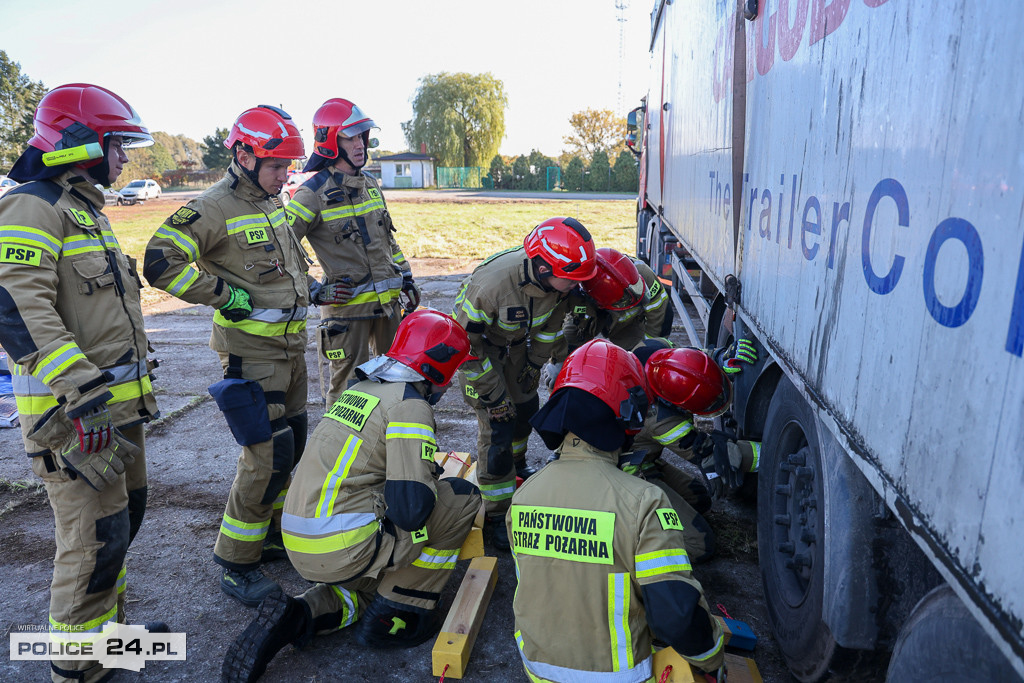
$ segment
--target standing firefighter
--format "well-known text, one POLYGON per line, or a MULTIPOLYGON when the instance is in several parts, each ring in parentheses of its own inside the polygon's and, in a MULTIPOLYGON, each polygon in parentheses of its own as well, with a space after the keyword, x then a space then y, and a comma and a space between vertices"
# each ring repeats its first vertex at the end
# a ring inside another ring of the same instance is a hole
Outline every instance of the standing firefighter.
POLYGON ((478 424, 478 475, 486 512, 484 535, 496 549, 509 551, 503 518, 514 490, 516 475, 526 478, 535 471, 526 464, 527 441, 531 431, 529 420, 540 407, 537 391, 540 368, 560 340, 565 312, 565 293, 594 274, 596 268, 595 249, 591 234, 574 218, 551 218, 538 225, 526 236, 523 247, 501 251, 481 263, 463 283, 455 301, 454 317, 467 329, 476 360, 466 364, 460 375, 465 400, 476 412, 478 424))
POLYGON ((584 343, 601 335, 622 348, 633 349, 646 338, 667 337, 671 334, 673 311, 667 292, 652 269, 642 262, 611 248, 597 249, 597 269, 595 275, 570 294, 568 301, 568 314, 564 328, 564 340, 556 348, 551 364, 545 368, 546 386, 550 389, 565 357, 584 343))
POLYGON ((307 238, 325 272, 323 285, 313 303, 321 304, 320 353, 330 362, 330 385, 325 397, 329 409, 351 380, 354 368, 390 346, 401 318, 400 294, 406 293, 408 310, 414 310, 421 300, 409 266, 394 237, 395 229, 378 184, 373 178, 361 172, 371 143, 369 133, 377 125, 349 100, 334 98, 324 103, 313 116, 314 152, 304 170, 319 172, 301 186, 287 206, 287 218, 298 239, 307 238))
POLYGON ((531 421, 547 445, 558 450, 561 456, 523 484, 515 494, 507 518, 519 579, 514 601, 516 637, 526 672, 533 681, 607 680, 612 681, 653 681, 652 647, 655 637, 670 645, 689 662, 705 671, 716 671, 724 661, 723 636, 719 623, 711 616, 700 585, 692 576, 681 523, 662 489, 618 469, 618 457, 640 428, 650 401, 643 370, 636 356, 604 340, 593 340, 570 355, 556 381, 551 398, 531 421))
POLYGON ((273 200, 284 183, 290 162, 305 155, 301 137, 290 117, 278 108, 263 105, 244 111, 235 122, 224 145, 233 150, 233 159, 223 179, 170 216, 151 238, 146 251, 144 274, 149 282, 190 303, 206 304, 215 307, 210 347, 219 354, 225 379, 210 387, 242 451, 214 551, 214 560, 223 567, 221 589, 244 604, 254 606, 279 586, 260 572, 259 562, 285 556, 278 532, 271 529, 273 513, 281 507, 292 467, 302 454, 307 432, 307 375, 304 357, 308 295, 305 254, 287 225, 284 213, 273 200))
POLYGON ((259 614, 228 650, 223 667, 224 681, 252 681, 260 676, 273 656, 288 643, 303 645, 315 634, 330 633, 358 621, 355 640, 367 647, 413 647, 433 636, 440 627, 434 610, 481 503, 477 488, 462 479, 438 479, 434 415, 431 405, 441 398, 458 366, 469 357, 469 341, 465 332, 450 316, 424 309, 404 318, 389 351, 356 369, 361 380, 342 394, 318 425, 286 499, 283 519, 284 541, 293 564, 304 578, 318 583, 296 599, 275 592, 262 603, 259 614))
MULTIPOLYGON (((56 543, 49 618, 51 634, 77 643, 100 632, 107 621, 125 622, 126 553, 142 522, 148 496, 143 424, 158 415, 146 360, 148 345, 142 314, 135 260, 123 253, 102 210, 105 198, 95 182, 107 187, 116 180, 127 160, 124 149, 152 144, 152 138, 131 106, 112 92, 94 85, 73 84, 58 87, 43 97, 34 116, 35 134, 9 174, 24 184, 10 191, 0 202, 0 342, 8 354, 24 442, 34 472, 43 479, 54 515, 56 543)), ((112 673, 94 661, 54 660, 51 664, 52 681, 97 681, 112 673)))

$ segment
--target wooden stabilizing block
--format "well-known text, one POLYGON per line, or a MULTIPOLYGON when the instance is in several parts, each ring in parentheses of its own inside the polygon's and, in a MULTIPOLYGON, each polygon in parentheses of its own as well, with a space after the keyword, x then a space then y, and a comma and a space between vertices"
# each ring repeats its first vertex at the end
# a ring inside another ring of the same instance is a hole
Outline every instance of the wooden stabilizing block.
POLYGON ((731 647, 743 650, 750 651, 754 650, 757 641, 757 637, 749 626, 744 622, 730 618, 726 618, 716 617, 722 624, 725 635, 724 643, 731 647))
POLYGON ((439 451, 434 454, 435 461, 444 468, 444 473, 440 476, 443 478, 447 477, 466 478, 466 475, 471 465, 470 461, 470 457, 468 453, 451 451, 444 453, 439 451))
POLYGON ((432 650, 432 672, 434 677, 460 678, 464 676, 469 657, 476 639, 497 580, 497 559, 493 557, 478 557, 472 560, 458 591, 432 650))
MULTIPOLYGON (((677 653, 670 647, 657 651, 654 655, 653 673, 656 681, 661 681, 667 667, 672 666, 664 683, 707 683, 701 671, 692 667, 677 653)), ((754 660, 726 653, 725 658, 729 683, 764 683, 754 660)))
POLYGON ((458 560, 470 560, 484 555, 484 549, 482 528, 478 527, 473 527, 467 536, 459 552, 458 560))

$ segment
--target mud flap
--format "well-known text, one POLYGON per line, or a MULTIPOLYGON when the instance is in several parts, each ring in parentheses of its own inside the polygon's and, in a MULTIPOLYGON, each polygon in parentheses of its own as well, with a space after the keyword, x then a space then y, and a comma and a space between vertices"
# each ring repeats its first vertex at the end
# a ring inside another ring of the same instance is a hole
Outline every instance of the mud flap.
POLYGON ((226 378, 211 385, 208 389, 216 401, 219 408, 223 413, 234 438, 239 445, 246 446, 268 441, 272 438, 272 434, 266 400, 263 390, 259 383, 253 380, 226 378))

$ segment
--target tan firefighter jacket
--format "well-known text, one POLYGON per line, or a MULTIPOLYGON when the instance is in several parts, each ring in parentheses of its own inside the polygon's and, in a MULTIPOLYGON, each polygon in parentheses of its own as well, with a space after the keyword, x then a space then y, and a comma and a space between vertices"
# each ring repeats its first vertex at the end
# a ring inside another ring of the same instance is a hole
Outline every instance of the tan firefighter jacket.
POLYGON ((376 180, 364 174, 351 175, 324 169, 308 180, 298 189, 286 208, 288 221, 299 240, 307 238, 330 282, 348 276, 354 285, 353 299, 343 304, 331 307, 332 317, 343 319, 363 319, 393 315, 397 310, 404 276, 411 276, 411 270, 394 237, 395 229, 376 180))
POLYGON ((432 512, 436 498, 434 453, 437 449, 433 410, 415 385, 403 382, 378 382, 367 379, 346 390, 325 415, 309 439, 286 496, 281 524, 284 542, 296 567, 307 580, 337 581, 338 568, 350 568, 355 576, 376 577, 387 565, 396 543, 413 543, 432 512))
POLYGON ((569 296, 568 307, 569 315, 566 319, 563 331, 565 342, 557 346, 552 358, 553 362, 562 362, 567 355, 583 344, 603 334, 608 340, 624 349, 632 349, 646 337, 664 337, 671 333, 670 321, 666 326, 666 319, 671 303, 667 291, 649 266, 637 259, 632 259, 645 283, 645 294, 642 302, 630 309, 622 311, 606 311, 599 308, 592 299, 584 295, 577 289, 569 296))
POLYGON ((655 634, 704 671, 717 669, 724 657, 722 628, 711 616, 699 582, 692 577, 681 524, 666 495, 659 487, 617 469, 618 454, 598 450, 570 432, 559 449, 560 457, 524 482, 514 495, 506 520, 520 581, 514 597, 515 635, 525 666, 534 676, 551 681, 586 680, 585 675, 601 672, 601 681, 652 681, 652 641, 655 634), (651 600, 659 605, 657 624, 646 607, 651 600))
POLYGON ((253 311, 246 319, 233 323, 216 310, 210 344, 214 350, 246 357, 279 359, 304 350, 308 300, 307 257, 289 228, 283 210, 245 175, 233 160, 223 179, 171 215, 151 238, 146 250, 144 275, 150 283, 190 303, 206 304, 218 309, 230 300, 228 284, 245 289, 250 294, 253 311))
POLYGON ((147 369, 147 342, 139 294, 141 287, 134 259, 123 253, 103 211, 103 193, 74 169, 52 179, 27 183, 9 192, 0 202, 0 342, 7 352, 25 445, 28 455, 43 455, 49 449, 27 437, 37 425, 62 409, 72 418, 106 401, 115 424, 124 428, 159 415, 147 369))
POLYGON ((561 293, 543 289, 533 271, 533 267, 523 247, 497 253, 480 264, 462 284, 455 301, 453 316, 468 332, 473 355, 480 359, 465 363, 460 369, 466 380, 466 392, 470 399, 478 399, 486 406, 499 402, 508 391, 501 370, 507 347, 526 343, 528 348, 527 360, 538 368, 551 356, 553 347, 561 341, 567 301, 561 293))

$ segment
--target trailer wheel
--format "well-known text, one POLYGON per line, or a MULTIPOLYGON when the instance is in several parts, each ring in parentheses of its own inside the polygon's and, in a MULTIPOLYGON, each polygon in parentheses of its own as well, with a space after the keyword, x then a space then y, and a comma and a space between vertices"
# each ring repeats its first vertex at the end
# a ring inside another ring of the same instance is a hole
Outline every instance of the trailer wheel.
POLYGON ((949 586, 943 585, 932 590, 919 601, 900 631, 888 670, 887 681, 894 683, 913 681, 917 683, 935 683, 951 681, 999 681, 1003 683, 1018 683, 1022 680, 949 586))
POLYGON ((823 680, 832 668, 847 659, 848 651, 838 646, 823 619, 825 526, 823 513, 826 504, 816 419, 807 403, 788 379, 783 376, 768 407, 758 480, 758 545, 763 588, 768 612, 777 641, 791 671, 799 680, 808 683, 823 680))
POLYGON ((649 266, 650 262, 651 237, 649 233, 649 224, 654 215, 653 211, 645 208, 637 213, 637 257, 649 266))

